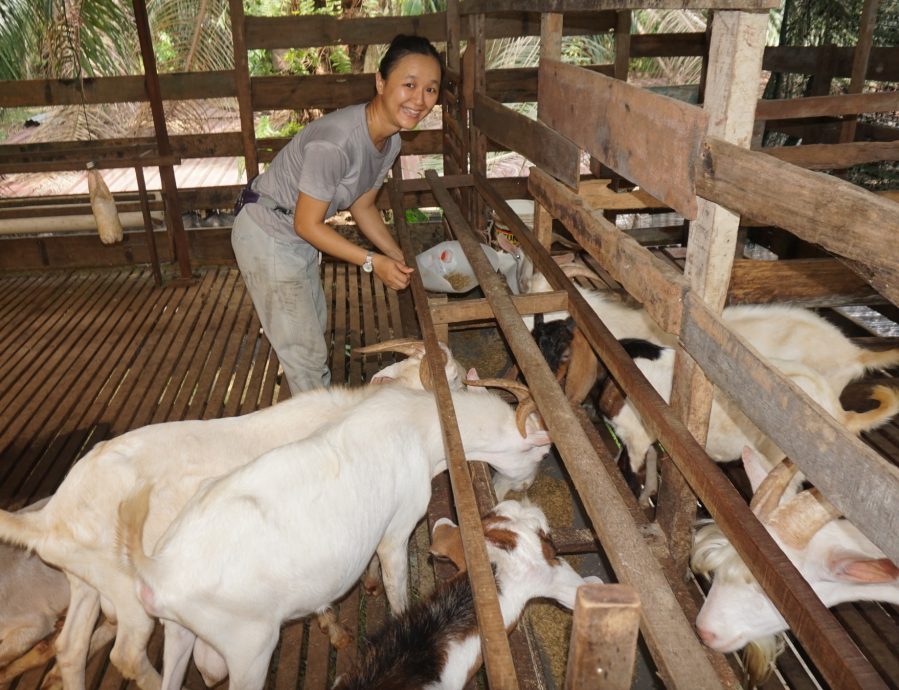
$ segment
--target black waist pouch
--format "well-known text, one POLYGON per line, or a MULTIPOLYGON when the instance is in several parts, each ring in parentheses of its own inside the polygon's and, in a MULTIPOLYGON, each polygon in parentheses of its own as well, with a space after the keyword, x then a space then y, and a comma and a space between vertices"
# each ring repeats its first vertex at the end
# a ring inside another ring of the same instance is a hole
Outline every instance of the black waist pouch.
POLYGON ((235 217, 246 204, 258 202, 260 194, 252 189, 248 183, 241 191, 235 203, 234 212, 235 217))

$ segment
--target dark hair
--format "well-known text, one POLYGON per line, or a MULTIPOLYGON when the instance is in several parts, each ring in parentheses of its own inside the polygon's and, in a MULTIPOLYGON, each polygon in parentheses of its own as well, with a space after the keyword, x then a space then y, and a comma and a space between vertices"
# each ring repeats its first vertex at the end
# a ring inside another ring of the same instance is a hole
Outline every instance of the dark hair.
POLYGON ((427 39, 421 36, 400 34, 395 36, 380 63, 378 70, 382 78, 386 80, 391 72, 402 58, 412 54, 416 54, 433 57, 440 65, 441 85, 444 77, 444 66, 442 58, 432 43, 427 39))

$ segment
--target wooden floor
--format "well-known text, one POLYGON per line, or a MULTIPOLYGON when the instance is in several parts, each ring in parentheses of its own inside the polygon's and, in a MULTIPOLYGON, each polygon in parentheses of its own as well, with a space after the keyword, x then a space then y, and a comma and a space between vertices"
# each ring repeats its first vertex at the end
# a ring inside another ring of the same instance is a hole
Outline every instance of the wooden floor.
MULTIPOLYGON (((73 463, 98 442, 149 423, 185 419, 206 419, 245 413, 268 406, 287 395, 279 380, 277 360, 260 327, 237 270, 219 267, 202 270, 192 285, 155 288, 149 269, 74 271, 0 277, 0 506, 15 509, 53 493, 73 463)), ((393 355, 362 359, 351 354, 360 345, 402 336, 404 310, 395 293, 355 267, 327 262, 322 269, 329 303, 330 359, 334 383, 359 384, 393 360, 393 355)), ((273 661, 268 687, 280 690, 324 690, 355 654, 355 647, 336 652, 316 626, 300 621, 286 627, 273 661)), ((899 686, 899 617, 896 607, 864 603, 839 606, 835 611, 893 688, 899 686)), ((385 619, 385 601, 356 590, 340 605, 340 616, 360 641, 385 619)), ((413 599, 431 590, 434 574, 427 561, 427 533, 421 529, 415 533, 410 566, 413 599)), ((88 670, 88 690, 112 690, 127 685, 103 654, 96 655, 88 670)), ((780 669, 790 688, 816 688, 804 670, 800 653, 781 656, 780 669)), ((886 457, 899 458, 899 427, 895 423, 868 438, 886 457)), ((39 668, 16 681, 11 690, 35 690, 46 670, 39 668)), ((161 637, 157 631, 150 656, 161 667, 161 637)), ((187 684, 190 689, 205 687, 192 665, 187 684)), ((540 678, 522 682, 522 688, 544 687, 540 678)), ((785 686, 773 680, 770 688, 785 686)))
MULTIPOLYGON (((99 441, 150 423, 184 419, 206 419, 249 412, 270 405, 288 393, 279 382, 277 360, 263 333, 237 269, 215 268, 204 271, 192 286, 155 288, 150 270, 84 271, 0 278, 0 435, 0 495, 3 507, 20 507, 52 493, 75 461, 99 441)), ((354 347, 403 335, 397 295, 355 267, 327 262, 323 269, 330 314, 331 364, 334 382, 356 384, 392 360, 349 356, 354 347)), ((355 653, 354 647, 336 653, 316 626, 300 621, 286 627, 272 667, 271 689, 326 689, 355 653)), ((384 597, 368 597, 356 590, 340 606, 340 618, 361 636, 380 627, 385 615, 384 597)), ((99 654, 89 666, 87 688, 107 690, 125 685, 122 678, 108 662, 108 654, 99 654)), ((411 569, 413 597, 434 587, 428 566, 413 555, 411 569)), ((12 690, 38 688, 44 668, 22 676, 12 690)), ((187 686, 198 689, 205 687, 192 665, 187 686)), ((161 637, 157 630, 152 653, 160 664, 161 637)), ((428 538, 417 531, 415 539, 428 538)))

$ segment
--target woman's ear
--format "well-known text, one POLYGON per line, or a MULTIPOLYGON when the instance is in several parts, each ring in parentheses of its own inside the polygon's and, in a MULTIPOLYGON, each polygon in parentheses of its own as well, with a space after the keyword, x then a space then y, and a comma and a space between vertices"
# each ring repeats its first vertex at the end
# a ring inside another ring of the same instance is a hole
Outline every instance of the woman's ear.
POLYGON ((379 96, 383 94, 384 86, 384 80, 379 71, 375 73, 376 81, 376 90, 379 96))

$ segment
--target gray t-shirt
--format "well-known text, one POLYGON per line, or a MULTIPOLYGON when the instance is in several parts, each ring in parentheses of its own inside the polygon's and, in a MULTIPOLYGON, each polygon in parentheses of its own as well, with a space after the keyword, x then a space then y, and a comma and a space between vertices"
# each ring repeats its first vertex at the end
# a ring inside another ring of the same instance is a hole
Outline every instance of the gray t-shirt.
MULTIPOLYGON (((332 112, 304 127, 275 157, 267 170, 254 180, 254 189, 276 201, 279 205, 293 210, 299 192, 329 203, 326 218, 341 210, 347 209, 365 192, 381 186, 400 149, 401 143, 399 133, 390 137, 383 151, 378 151, 369 135, 364 104, 358 104, 332 112)), ((286 235, 302 242, 293 229, 293 218, 266 208, 259 204, 252 204, 247 209, 257 223, 271 233, 282 238, 286 235)))

